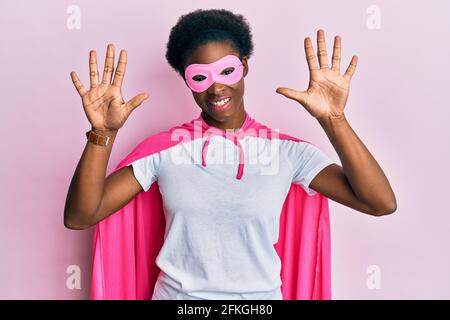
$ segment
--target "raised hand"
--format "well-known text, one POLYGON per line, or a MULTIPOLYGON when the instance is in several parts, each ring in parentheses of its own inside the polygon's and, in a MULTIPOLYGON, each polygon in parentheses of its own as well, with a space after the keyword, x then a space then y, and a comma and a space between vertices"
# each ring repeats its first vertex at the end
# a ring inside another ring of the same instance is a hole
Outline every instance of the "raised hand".
POLYGON ((73 70, 70 75, 75 86, 81 97, 84 110, 93 130, 108 132, 113 132, 119 130, 123 125, 132 111, 148 98, 148 93, 140 93, 127 102, 122 98, 121 88, 127 61, 127 53, 124 49, 120 51, 119 61, 112 81, 112 75, 114 71, 114 45, 108 43, 102 80, 99 84, 99 76, 97 62, 96 52, 92 49, 89 54, 90 90, 86 90, 76 74, 73 70))
POLYGON ((344 109, 349 94, 350 80, 354 73, 357 63, 357 56, 353 56, 349 65, 346 71, 342 76, 340 72, 341 48, 341 37, 335 36, 334 43, 331 69, 329 66, 324 34, 324 30, 318 30, 317 35, 317 44, 318 48, 317 52, 320 68, 318 68, 316 57, 312 45, 311 39, 308 36, 304 41, 305 53, 310 73, 309 88, 305 91, 300 91, 288 88, 282 87, 277 88, 276 92, 285 96, 298 102, 313 116, 318 119, 329 116, 338 117, 344 114, 344 109))

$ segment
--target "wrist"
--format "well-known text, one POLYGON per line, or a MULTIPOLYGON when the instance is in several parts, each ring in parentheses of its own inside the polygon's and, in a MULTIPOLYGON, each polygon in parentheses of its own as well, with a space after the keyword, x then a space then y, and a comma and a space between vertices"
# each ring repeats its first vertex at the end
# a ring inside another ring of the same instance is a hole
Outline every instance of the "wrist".
POLYGON ((347 120, 344 113, 341 113, 343 114, 337 116, 331 115, 327 115, 317 119, 320 125, 323 127, 337 126, 347 122, 347 120))
POLYGON ((116 135, 118 132, 118 128, 117 130, 103 129, 91 127, 91 130, 100 135, 105 136, 111 137, 116 135))
POLYGON ((99 146, 106 147, 112 145, 112 144, 115 139, 117 132, 117 130, 108 130, 95 128, 91 128, 91 130, 87 132, 86 133, 87 141, 99 146))

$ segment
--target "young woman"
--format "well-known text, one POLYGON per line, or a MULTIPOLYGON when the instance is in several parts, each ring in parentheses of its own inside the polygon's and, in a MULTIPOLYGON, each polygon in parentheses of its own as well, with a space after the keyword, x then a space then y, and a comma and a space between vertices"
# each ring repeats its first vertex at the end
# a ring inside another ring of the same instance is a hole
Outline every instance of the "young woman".
POLYGON ((167 225, 164 237, 164 243, 156 261, 161 271, 154 289, 153 299, 281 299, 280 261, 273 247, 278 238, 278 221, 281 208, 292 183, 300 185, 308 195, 320 194, 351 208, 373 216, 388 215, 396 210, 395 196, 381 168, 350 126, 344 114, 351 79, 358 59, 354 56, 344 74, 340 70, 341 39, 336 35, 330 66, 322 29, 317 32, 317 60, 310 38, 306 38, 304 44, 310 75, 309 88, 305 91, 279 87, 276 92, 298 102, 320 123, 339 156, 343 166, 336 164, 311 143, 297 139, 270 139, 246 132, 235 140, 221 134, 248 128, 254 121, 244 107, 244 79, 249 71, 248 61, 253 50, 250 28, 244 17, 225 10, 197 10, 181 17, 171 32, 166 55, 169 64, 183 77, 201 111, 198 119, 203 127, 219 134, 172 145, 138 159, 116 171, 105 179, 106 168, 113 144, 118 132, 132 111, 149 96, 144 92, 125 102, 120 93, 127 60, 127 51, 121 50, 117 67, 114 74, 114 45, 108 44, 103 77, 99 83, 96 52, 90 51, 90 90, 84 88, 75 72, 71 73, 72 80, 81 97, 85 112, 92 126, 89 139, 73 177, 66 200, 64 224, 69 229, 84 229, 95 225, 125 206, 142 191, 147 192, 156 181, 161 191, 167 225), (274 140, 278 140, 276 157, 269 157, 272 166, 276 160, 275 173, 262 173, 268 164, 260 162, 262 153, 274 140), (238 162, 227 163, 211 161, 215 150, 237 154, 238 162), (183 154, 181 163, 174 161, 173 154, 183 154), (253 152, 255 145, 264 147, 253 152))

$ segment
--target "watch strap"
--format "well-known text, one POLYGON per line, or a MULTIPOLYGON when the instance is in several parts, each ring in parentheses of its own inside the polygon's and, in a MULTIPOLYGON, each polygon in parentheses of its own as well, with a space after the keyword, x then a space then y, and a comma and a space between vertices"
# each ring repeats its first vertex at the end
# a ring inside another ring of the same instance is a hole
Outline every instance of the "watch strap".
POLYGON ((92 130, 86 132, 87 139, 88 141, 97 145, 106 146, 108 145, 110 138, 110 137, 102 135, 99 134, 92 130))

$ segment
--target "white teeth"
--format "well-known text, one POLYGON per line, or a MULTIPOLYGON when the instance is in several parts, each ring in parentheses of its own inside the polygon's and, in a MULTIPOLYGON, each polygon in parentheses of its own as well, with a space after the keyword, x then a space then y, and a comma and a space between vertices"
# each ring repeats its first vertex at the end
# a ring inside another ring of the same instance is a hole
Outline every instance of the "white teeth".
POLYGON ((230 99, 231 98, 228 98, 221 100, 217 102, 211 102, 212 105, 218 106, 222 106, 226 104, 230 99))

